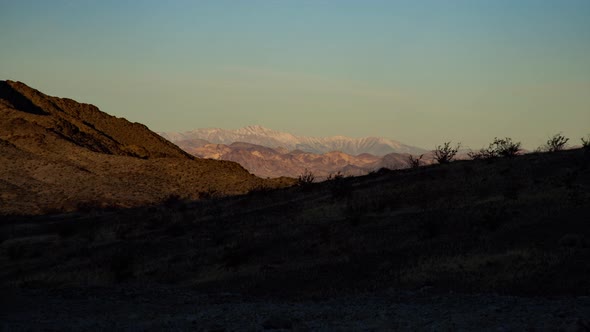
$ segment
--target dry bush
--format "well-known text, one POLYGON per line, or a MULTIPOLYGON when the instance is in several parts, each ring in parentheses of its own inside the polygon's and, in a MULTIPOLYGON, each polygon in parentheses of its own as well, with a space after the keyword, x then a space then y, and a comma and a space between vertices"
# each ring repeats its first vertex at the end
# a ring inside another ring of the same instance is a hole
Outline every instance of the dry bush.
POLYGON ((511 138, 507 137, 500 139, 496 137, 490 145, 488 149, 493 150, 497 156, 507 157, 510 158, 514 157, 518 155, 521 149, 521 142, 514 142, 511 138))
POLYGON ((333 174, 331 172, 326 179, 327 181, 331 181, 333 180, 335 181, 340 180, 344 178, 344 174, 340 171, 337 172, 333 174))
POLYGON ((563 150, 566 146, 569 139, 564 136, 560 133, 553 135, 550 139, 547 140, 546 144, 543 148, 543 150, 550 152, 554 152, 563 150))
POLYGON ((411 155, 408 156, 407 161, 410 168, 417 168, 421 166, 423 164, 422 159, 424 155, 422 154, 416 158, 415 156, 411 155))
POLYGON ((441 146, 441 145, 437 146, 433 152, 434 154, 434 159, 440 164, 445 164, 451 162, 457 153, 460 147, 460 143, 454 148, 450 146, 451 142, 446 142, 441 146))
POLYGON ((499 155, 498 151, 494 148, 493 143, 491 143, 488 148, 483 148, 478 151, 474 152, 470 152, 469 151, 468 156, 473 160, 489 159, 499 157, 499 155))
POLYGON ((315 176, 311 171, 306 168, 302 174, 298 176, 297 181, 297 183, 299 186, 308 185, 314 182, 315 180, 315 176))

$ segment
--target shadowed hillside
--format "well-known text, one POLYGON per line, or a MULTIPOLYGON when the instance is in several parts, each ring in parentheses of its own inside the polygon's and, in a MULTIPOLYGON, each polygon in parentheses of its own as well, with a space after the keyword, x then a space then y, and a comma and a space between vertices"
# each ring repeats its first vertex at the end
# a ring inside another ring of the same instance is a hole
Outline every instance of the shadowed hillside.
POLYGON ((281 180, 265 181, 250 174, 236 163, 196 159, 142 125, 109 115, 88 104, 82 104, 72 100, 48 96, 19 82, 0 81, 0 214, 37 214, 53 211, 68 211, 82 208, 108 206, 126 207, 156 203, 171 195, 194 198, 205 196, 245 193, 256 188, 281 185, 281 180))
POLYGON ((464 161, 397 171, 383 171, 363 177, 339 179, 322 183, 199 202, 171 200, 166 205, 110 212, 97 210, 90 213, 26 218, 13 217, 1 224, 0 285, 74 286, 111 285, 122 282, 163 283, 190 286, 205 291, 233 291, 255 295, 305 297, 349 294, 393 288, 415 290, 427 287, 435 291, 484 292, 523 295, 590 295, 590 226, 587 217, 590 213, 590 154, 580 149, 553 153, 526 155, 511 159, 464 161))

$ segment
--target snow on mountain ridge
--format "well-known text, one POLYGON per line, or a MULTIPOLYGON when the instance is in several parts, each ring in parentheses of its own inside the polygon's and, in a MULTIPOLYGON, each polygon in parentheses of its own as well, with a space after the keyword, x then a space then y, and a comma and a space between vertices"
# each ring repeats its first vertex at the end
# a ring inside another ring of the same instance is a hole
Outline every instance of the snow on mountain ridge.
POLYGON ((391 153, 423 153, 425 150, 382 137, 372 137, 352 138, 344 136, 320 137, 297 136, 290 133, 282 132, 256 125, 251 125, 236 130, 232 130, 217 128, 209 128, 197 129, 181 133, 161 133, 159 134, 173 142, 196 139, 206 140, 212 143, 223 144, 231 144, 235 142, 245 142, 275 148, 281 147, 290 150, 300 150, 313 153, 324 153, 334 151, 340 151, 348 154, 355 155, 366 153, 382 156, 391 153))

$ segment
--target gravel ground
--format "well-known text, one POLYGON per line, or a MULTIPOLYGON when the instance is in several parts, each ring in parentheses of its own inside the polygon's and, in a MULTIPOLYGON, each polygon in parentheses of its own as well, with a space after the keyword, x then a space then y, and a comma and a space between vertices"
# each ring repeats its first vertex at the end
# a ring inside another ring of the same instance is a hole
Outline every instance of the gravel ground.
POLYGON ((129 286, 116 288, 42 290, 2 289, 0 318, 2 331, 160 331, 395 331, 590 331, 590 297, 529 298, 483 294, 470 295, 458 294, 432 294, 427 291, 417 292, 401 292, 391 291, 318 300, 297 300, 259 299, 231 293, 203 294, 190 289, 163 287, 141 288, 129 286))

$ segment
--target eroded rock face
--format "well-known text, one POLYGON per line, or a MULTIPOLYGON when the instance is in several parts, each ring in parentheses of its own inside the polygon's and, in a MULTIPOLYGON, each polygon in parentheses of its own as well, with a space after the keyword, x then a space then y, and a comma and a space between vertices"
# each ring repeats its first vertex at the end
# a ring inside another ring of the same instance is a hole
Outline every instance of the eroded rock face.
POLYGON ((106 114, 93 105, 80 103, 73 100, 48 96, 19 82, 0 81, 0 213, 33 214, 48 212, 74 210, 81 204, 98 206, 131 206, 153 203, 171 195, 194 198, 213 192, 219 195, 245 193, 254 188, 274 185, 252 175, 236 163, 225 161, 201 160, 190 155, 141 124, 132 122, 106 114))

